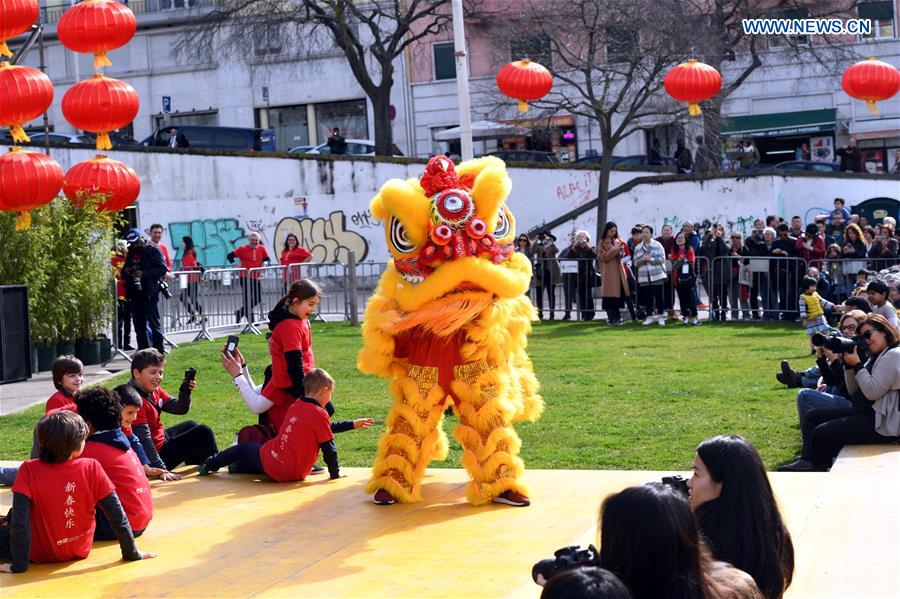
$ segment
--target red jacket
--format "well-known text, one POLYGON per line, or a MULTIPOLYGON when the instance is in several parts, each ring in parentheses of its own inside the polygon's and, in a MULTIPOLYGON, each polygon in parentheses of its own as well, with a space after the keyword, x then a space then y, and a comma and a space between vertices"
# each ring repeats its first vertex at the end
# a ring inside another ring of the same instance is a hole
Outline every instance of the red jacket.
POLYGON ((795 249, 800 257, 809 262, 810 261, 822 260, 824 258, 826 250, 826 244, 823 236, 817 234, 812 242, 812 248, 811 250, 806 247, 806 240, 802 237, 798 237, 795 243, 795 249))

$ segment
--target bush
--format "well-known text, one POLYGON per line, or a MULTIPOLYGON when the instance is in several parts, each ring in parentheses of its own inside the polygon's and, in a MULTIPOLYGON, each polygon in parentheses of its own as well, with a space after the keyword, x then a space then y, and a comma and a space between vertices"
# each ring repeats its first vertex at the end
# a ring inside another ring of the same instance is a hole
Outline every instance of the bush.
POLYGON ((57 198, 51 204, 32 211, 31 229, 15 232, 16 213, 0 212, 0 246, 2 253, 0 260, 0 285, 27 285, 29 294, 29 308, 32 342, 36 345, 47 345, 59 339, 95 338, 109 327, 114 306, 110 288, 112 277, 109 264, 114 228, 119 215, 95 211, 91 202, 84 209, 74 207, 66 198, 57 198))

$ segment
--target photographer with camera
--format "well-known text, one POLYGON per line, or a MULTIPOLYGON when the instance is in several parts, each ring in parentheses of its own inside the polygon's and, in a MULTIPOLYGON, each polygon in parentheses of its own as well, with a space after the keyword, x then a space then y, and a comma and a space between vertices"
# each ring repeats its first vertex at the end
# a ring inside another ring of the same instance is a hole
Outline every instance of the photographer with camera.
POLYGON ((696 516, 700 531, 715 559, 728 563, 749 574, 767 599, 780 598, 791 582, 794 568, 794 551, 792 541, 779 510, 762 460, 752 443, 738 435, 716 436, 704 441, 697 447, 693 476, 688 482, 690 502, 696 516))
POLYGON ((551 232, 544 232, 538 236, 532 247, 534 267, 534 273, 538 314, 539 319, 543 320, 543 312, 544 298, 546 294, 549 320, 554 320, 555 316, 556 294, 556 287, 562 280, 560 266, 556 258, 559 251, 556 242, 556 238, 551 232))
POLYGON ((810 464, 812 470, 827 471, 843 446, 850 444, 879 444, 894 442, 900 434, 900 348, 898 344, 900 332, 879 314, 870 314, 860 328, 860 334, 868 349, 869 357, 865 364, 861 361, 855 344, 842 343, 845 382, 852 406, 840 408, 814 408, 807 413, 803 429, 804 445, 801 458, 810 464))
POLYGON ((150 244, 146 243, 140 230, 135 228, 130 230, 126 236, 129 246, 121 272, 125 285, 126 297, 131 300, 132 314, 138 350, 151 347, 151 339, 148 339, 148 324, 153 348, 165 355, 164 340, 158 305, 161 281, 168 271, 163 257, 159 249, 150 244))

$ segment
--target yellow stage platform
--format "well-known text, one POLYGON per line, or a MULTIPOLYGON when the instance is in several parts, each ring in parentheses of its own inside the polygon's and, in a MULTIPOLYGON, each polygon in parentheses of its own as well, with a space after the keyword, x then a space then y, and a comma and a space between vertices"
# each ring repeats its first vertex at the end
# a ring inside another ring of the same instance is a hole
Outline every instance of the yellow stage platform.
MULTIPOLYGON (((3 597, 494 597, 538 597, 539 589, 530 581, 530 566, 563 545, 594 542, 598 506, 605 496, 630 485, 659 479, 664 473, 624 471, 528 471, 526 475, 535 490, 531 508, 515 508, 496 505, 474 509, 464 502, 465 471, 431 469, 424 485, 424 502, 414 505, 375 506, 361 490, 369 471, 350 468, 348 477, 338 481, 316 480, 301 484, 275 484, 244 475, 219 474, 201 479, 192 473, 177 483, 153 483, 155 518, 138 544, 141 550, 159 552, 157 559, 133 563, 122 563, 116 543, 98 543, 88 559, 68 564, 33 565, 27 574, 0 576, 3 597)), ((900 482, 897 469, 899 453, 876 452, 862 461, 849 459, 829 474, 771 474, 797 549, 797 573, 787 597, 900 597, 900 482)), ((8 488, 0 492, 0 503, 7 509, 12 498, 8 488)))

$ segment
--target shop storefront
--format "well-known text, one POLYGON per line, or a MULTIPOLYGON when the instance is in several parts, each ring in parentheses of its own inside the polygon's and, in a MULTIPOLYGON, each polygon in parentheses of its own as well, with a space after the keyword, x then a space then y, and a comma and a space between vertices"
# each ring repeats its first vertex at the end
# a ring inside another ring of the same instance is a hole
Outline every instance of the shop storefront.
POLYGON ((900 117, 863 120, 855 120, 850 123, 850 135, 856 138, 863 161, 863 167, 866 172, 877 173, 900 173, 900 117))
POLYGON ((503 138, 502 145, 502 150, 530 150, 555 153, 561 161, 574 161, 578 156, 578 147, 577 132, 574 116, 554 116, 545 118, 504 121, 506 123, 531 130, 531 134, 527 136, 515 136, 503 138))
POLYGON ((814 110, 730 117, 725 119, 722 129, 725 155, 731 160, 736 160, 741 141, 748 140, 754 144, 759 152, 761 164, 772 165, 791 160, 808 160, 826 162, 835 162, 835 137, 836 109, 814 110))

